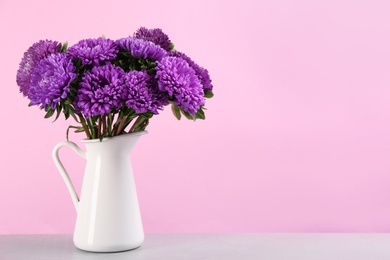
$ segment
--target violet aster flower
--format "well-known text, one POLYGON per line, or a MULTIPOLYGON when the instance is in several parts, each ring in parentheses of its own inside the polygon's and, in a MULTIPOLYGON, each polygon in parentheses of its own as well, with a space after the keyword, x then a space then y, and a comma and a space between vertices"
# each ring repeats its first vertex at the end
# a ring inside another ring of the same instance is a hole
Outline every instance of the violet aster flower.
POLYGON ((31 85, 29 95, 28 97, 33 105, 39 105, 47 110, 48 107, 54 110, 61 99, 65 99, 70 91, 70 83, 75 79, 77 75, 75 72, 76 69, 71 60, 67 58, 64 53, 57 53, 55 54, 51 54, 47 57, 41 60, 37 65, 31 75, 31 85))
POLYGON ((196 89, 183 89, 179 94, 175 95, 175 98, 174 103, 193 116, 197 113, 201 106, 205 104, 204 94, 202 90, 196 89))
POLYGON ((175 52, 171 52, 170 55, 175 57, 179 57, 187 61, 191 68, 193 68, 197 77, 198 77, 202 84, 204 90, 212 91, 213 87, 211 81, 211 79, 207 70, 197 64, 190 58, 185 54, 181 52, 173 51, 175 52))
POLYGON ((158 80, 158 86, 161 91, 168 91, 169 96, 173 97, 174 103, 193 116, 205 102, 204 94, 200 80, 195 74, 194 69, 190 67, 187 61, 179 57, 172 57, 168 56, 157 62, 156 71, 156 77, 158 80))
POLYGON ((28 95, 30 91, 30 86, 31 74, 41 59, 45 58, 49 55, 53 53, 59 53, 61 46, 61 44, 55 41, 47 40, 42 40, 36 43, 35 43, 25 52, 23 57, 19 65, 19 70, 18 68, 16 79, 17 83, 20 88, 20 92, 25 96, 29 96, 28 95))
POLYGON ((79 84, 80 87, 77 93, 74 104, 77 112, 81 112, 87 118, 93 116, 109 114, 112 109, 119 109, 122 105, 121 97, 124 86, 124 80, 125 72, 119 67, 114 66, 109 63, 106 65, 93 67, 91 71, 87 71, 84 75, 81 82, 79 84))
POLYGON ((162 58, 167 55, 167 52, 162 48, 158 45, 157 45, 152 42, 146 41, 142 39, 138 39, 133 37, 126 37, 128 38, 123 38, 116 41, 116 42, 121 50, 124 51, 130 52, 133 57, 138 58, 149 59, 155 61, 156 61, 162 58))
POLYGON ((146 71, 137 71, 133 70, 133 71, 128 72, 125 78, 126 84, 122 97, 128 107, 133 108, 137 114, 142 113, 149 111, 153 112, 154 114, 158 114, 158 109, 162 109, 164 105, 168 104, 168 99, 165 93, 161 92, 158 88, 154 78, 148 75, 146 71))
POLYGON ((105 61, 110 61, 116 58, 116 54, 118 53, 118 48, 113 40, 102 38, 98 38, 96 39, 88 39, 82 40, 68 49, 67 52, 68 56, 73 59, 77 58, 81 59, 83 65, 104 65, 105 61))
POLYGON ((169 38, 162 30, 158 28, 154 29, 148 29, 144 27, 140 27, 134 35, 135 38, 141 39, 155 43, 155 44, 160 46, 165 50, 169 52, 172 48, 172 44, 169 38))

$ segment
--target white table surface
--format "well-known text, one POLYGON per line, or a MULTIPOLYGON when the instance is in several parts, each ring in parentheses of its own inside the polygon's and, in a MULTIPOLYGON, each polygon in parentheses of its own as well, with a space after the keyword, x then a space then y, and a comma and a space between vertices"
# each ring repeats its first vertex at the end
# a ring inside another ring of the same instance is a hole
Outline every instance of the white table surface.
POLYGON ((186 260, 199 259, 206 260, 219 259, 228 260, 232 259, 245 260, 299 260, 358 260, 362 259, 369 260, 385 260, 390 259, 390 234, 349 234, 317 233, 299 234, 295 233, 285 234, 260 233, 258 234, 147 234, 143 245, 139 248, 131 251, 116 253, 92 253, 79 250, 74 247, 72 240, 72 235, 0 235, 0 260, 21 260, 25 259, 34 260, 44 260, 62 259, 66 260, 81 259, 103 259, 118 260, 122 259, 135 260, 146 260, 150 259, 157 260, 186 260))

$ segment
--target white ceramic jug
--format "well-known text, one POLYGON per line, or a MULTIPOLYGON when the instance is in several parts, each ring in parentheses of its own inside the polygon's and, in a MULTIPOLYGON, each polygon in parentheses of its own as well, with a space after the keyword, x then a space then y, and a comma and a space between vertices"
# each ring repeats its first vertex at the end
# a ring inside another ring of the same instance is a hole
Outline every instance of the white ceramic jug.
POLYGON ((77 211, 77 217, 73 240, 76 247, 83 250, 95 252, 115 252, 129 250, 139 247, 144 239, 144 235, 133 172, 129 156, 132 149, 140 136, 148 132, 144 131, 103 139, 102 141, 96 140, 85 140, 86 152, 72 142, 62 142, 56 145, 53 151, 53 159, 67 186, 77 211), (80 199, 59 157, 59 149, 65 146, 70 147, 79 155, 87 160, 80 199))

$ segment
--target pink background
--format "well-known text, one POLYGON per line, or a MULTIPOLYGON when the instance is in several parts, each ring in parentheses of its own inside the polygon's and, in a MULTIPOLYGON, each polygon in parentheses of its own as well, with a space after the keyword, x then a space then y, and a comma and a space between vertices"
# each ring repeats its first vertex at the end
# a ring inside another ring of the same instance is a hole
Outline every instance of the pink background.
MULTIPOLYGON (((45 38, 73 44, 84 38, 96 38, 103 34, 112 39, 128 36, 141 26, 162 28, 180 50, 186 53, 201 65, 209 69, 215 88, 215 97, 207 102, 206 121, 176 121, 168 108, 150 122, 149 135, 141 137, 132 156, 145 231, 149 233, 218 232, 390 232, 390 1, 304 1, 274 0, 200 1, 159 0, 147 1, 66 1, 36 0, 32 1, 0 0, 0 84, 1 137, 0 204, 0 233, 72 233, 76 216, 69 194, 51 159, 51 150, 56 143, 65 139, 65 129, 70 122, 61 119, 54 124, 43 118, 44 113, 37 108, 27 108, 28 100, 22 97, 15 82, 16 71, 24 51, 34 42, 45 38)), ((70 151, 63 151, 63 155, 76 186, 80 188, 85 162, 70 151)), ((71 139, 77 142, 85 136, 72 134, 71 139)))

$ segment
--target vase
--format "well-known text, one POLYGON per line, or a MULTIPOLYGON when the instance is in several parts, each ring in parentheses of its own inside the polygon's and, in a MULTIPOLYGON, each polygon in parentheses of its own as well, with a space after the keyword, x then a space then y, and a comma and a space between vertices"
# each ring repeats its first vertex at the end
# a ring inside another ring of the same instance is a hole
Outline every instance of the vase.
POLYGON ((82 150, 79 146, 72 142, 62 142, 56 145, 53 150, 53 160, 63 178, 72 198, 77 214, 73 240, 76 247, 82 250, 94 252, 116 252, 134 249, 140 246, 144 239, 144 234, 134 178, 130 157, 130 153, 141 135, 147 134, 143 131, 109 138, 105 138, 101 141, 97 139, 81 141, 85 144, 86 151, 82 150), (59 157, 59 150, 64 147, 69 147, 79 155, 86 159, 86 166, 81 189, 80 199, 70 178, 59 157))

